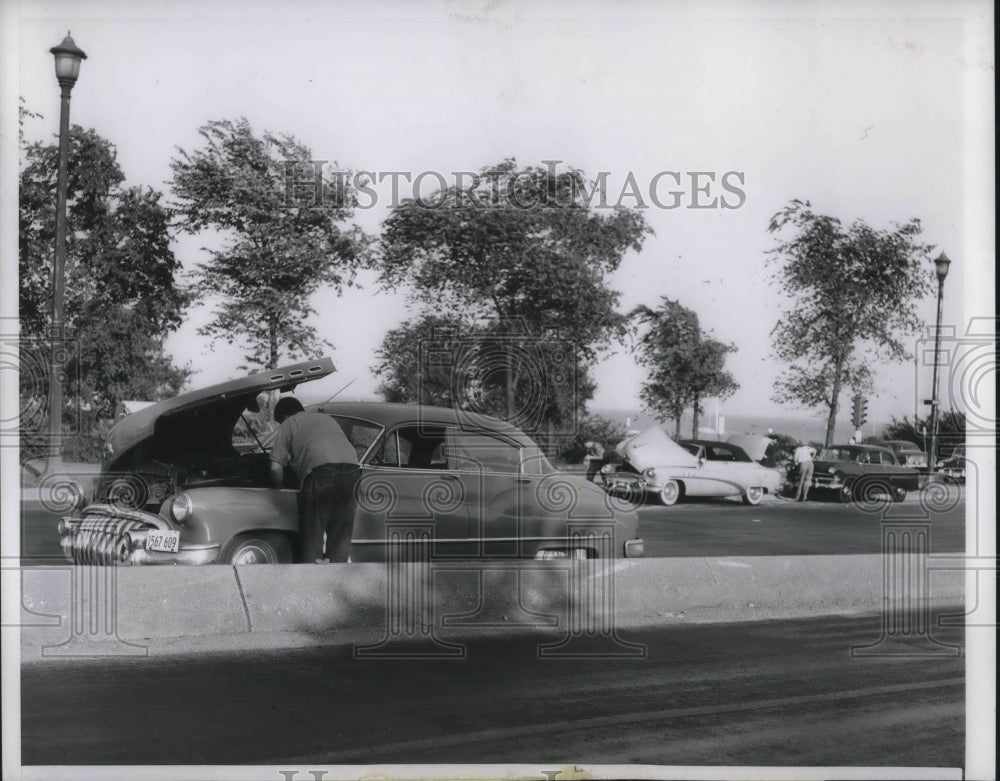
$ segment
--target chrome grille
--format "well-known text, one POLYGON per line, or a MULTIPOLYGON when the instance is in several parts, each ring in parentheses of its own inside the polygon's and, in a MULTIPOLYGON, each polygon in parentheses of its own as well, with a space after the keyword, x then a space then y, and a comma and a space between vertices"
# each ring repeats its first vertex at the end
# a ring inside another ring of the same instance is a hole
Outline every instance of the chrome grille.
POLYGON ((144 537, 147 530, 164 526, 162 521, 146 513, 107 506, 97 506, 84 510, 84 517, 67 517, 62 519, 59 526, 61 546, 65 557, 74 564, 103 566, 129 564, 132 551, 144 537))

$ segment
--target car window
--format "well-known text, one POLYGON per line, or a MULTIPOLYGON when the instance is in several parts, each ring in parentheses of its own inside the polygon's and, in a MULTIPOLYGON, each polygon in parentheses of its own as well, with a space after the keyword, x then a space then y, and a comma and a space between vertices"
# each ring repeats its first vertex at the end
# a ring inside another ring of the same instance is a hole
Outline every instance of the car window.
POLYGON ((517 474, 521 458, 521 449, 509 442, 487 433, 454 428, 448 428, 446 444, 448 468, 460 471, 474 471, 517 474))
POLYGON ((445 427, 425 424, 403 425, 389 433, 371 460, 374 465, 390 466, 408 469, 447 469, 447 462, 445 456, 445 427))
POLYGON ((825 448, 819 453, 818 460, 825 461, 847 461, 852 460, 852 456, 851 451, 845 448, 825 448))
POLYGON ((371 458, 370 463, 374 465, 398 467, 408 461, 411 447, 410 441, 401 440, 397 431, 392 431, 383 441, 381 445, 371 458))
POLYGON ((693 455, 697 457, 701 457, 701 447, 695 444, 687 443, 679 443, 681 446, 683 448, 693 455))
POLYGON ((713 461, 726 461, 731 462, 737 460, 734 454, 730 449, 720 446, 711 446, 706 448, 707 455, 707 459, 713 461))
POLYGON ((360 461, 383 430, 382 426, 369 421, 338 415, 333 415, 334 420, 339 424, 345 435, 354 447, 360 461))

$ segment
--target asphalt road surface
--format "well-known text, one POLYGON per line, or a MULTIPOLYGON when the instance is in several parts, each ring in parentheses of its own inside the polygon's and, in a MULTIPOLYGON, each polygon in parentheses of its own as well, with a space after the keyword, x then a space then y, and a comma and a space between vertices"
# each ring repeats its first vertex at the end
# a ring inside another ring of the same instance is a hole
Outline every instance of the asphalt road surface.
MULTIPOLYGON (((68 662, 22 668, 22 763, 27 764, 282 764, 303 770, 336 764, 518 762, 671 764, 676 765, 823 765, 961 767, 964 749, 964 660, 957 656, 861 658, 851 655, 851 644, 872 644, 882 635, 879 617, 828 617, 805 620, 686 626, 620 633, 621 639, 645 645, 646 658, 539 659, 536 636, 469 642, 465 660, 356 660, 351 647, 320 647, 281 651, 68 662)), ((962 644, 961 629, 934 630, 936 641, 962 644)))
MULTIPOLYGON (((965 493, 952 486, 946 498, 933 504, 920 494, 912 492, 905 502, 868 509, 821 500, 799 503, 771 496, 756 507, 745 506, 738 499, 692 500, 670 507, 646 505, 640 509, 640 534, 646 542, 646 555, 650 557, 787 555, 882 553, 882 520, 911 520, 931 523, 931 552, 951 553, 965 550, 965 493)), ((56 529, 58 520, 36 508, 31 512, 25 511, 22 516, 22 565, 64 563, 56 529)), ((983 516, 972 506, 969 521, 983 516)))
MULTIPOLYGON (((645 541, 646 556, 651 557, 791 555, 882 553, 883 521, 930 523, 930 548, 933 553, 951 553, 965 550, 966 500, 953 487, 949 499, 932 504, 913 493, 905 502, 867 509, 854 505, 819 500, 800 503, 789 499, 769 498, 756 507, 746 506, 737 499, 693 500, 670 507, 644 505, 640 510, 640 534, 645 541)), ((974 512, 969 522, 980 516, 974 512)))

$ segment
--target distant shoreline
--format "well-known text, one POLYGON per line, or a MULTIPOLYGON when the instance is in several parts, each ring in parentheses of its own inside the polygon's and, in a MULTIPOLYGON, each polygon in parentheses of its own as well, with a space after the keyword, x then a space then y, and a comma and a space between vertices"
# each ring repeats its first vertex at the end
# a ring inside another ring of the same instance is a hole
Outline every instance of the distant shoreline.
MULTIPOLYGON (((826 416, 792 415, 756 415, 724 414, 723 434, 718 438, 714 430, 715 418, 714 411, 700 417, 698 438, 724 440, 734 434, 750 433, 764 435, 769 433, 786 435, 803 442, 824 442, 826 430, 826 416)), ((642 430, 659 423, 670 436, 674 434, 674 421, 659 421, 644 410, 593 408, 588 412, 625 425, 627 419, 631 419, 629 428, 642 430)), ((849 419, 849 412, 840 411, 835 429, 834 442, 847 442, 855 433, 849 419)), ((863 437, 880 436, 889 421, 867 422, 862 428, 863 437)), ((681 420, 681 438, 691 438, 693 417, 689 412, 681 420)))

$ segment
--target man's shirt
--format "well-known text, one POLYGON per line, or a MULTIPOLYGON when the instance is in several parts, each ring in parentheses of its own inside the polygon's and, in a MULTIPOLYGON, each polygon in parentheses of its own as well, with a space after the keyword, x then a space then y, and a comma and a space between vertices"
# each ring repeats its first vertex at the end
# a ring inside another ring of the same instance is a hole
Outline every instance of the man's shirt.
POLYGON ((301 485, 310 472, 320 465, 330 463, 358 463, 356 451, 338 424, 331 416, 321 413, 299 412, 285 420, 278 429, 269 458, 284 467, 291 465, 301 485))
POLYGON ((808 446, 799 446, 794 453, 794 462, 798 464, 804 462, 813 460, 814 449, 808 446))

